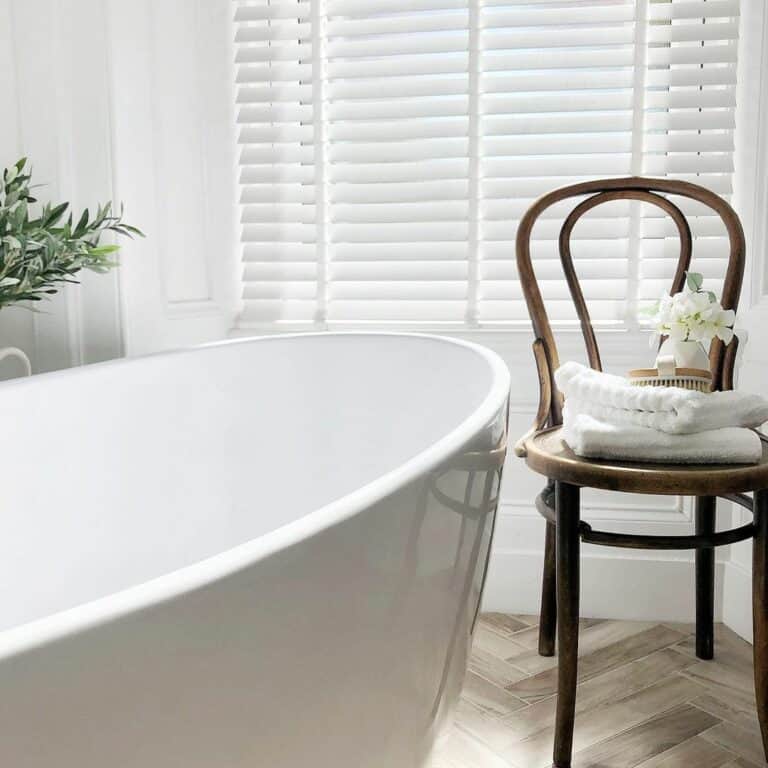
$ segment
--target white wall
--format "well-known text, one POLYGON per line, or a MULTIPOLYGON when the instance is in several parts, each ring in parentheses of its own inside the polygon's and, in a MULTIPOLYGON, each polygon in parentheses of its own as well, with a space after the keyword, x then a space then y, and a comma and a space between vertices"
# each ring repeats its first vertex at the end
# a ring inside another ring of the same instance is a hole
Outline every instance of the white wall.
MULTIPOLYGON (((39 197, 70 201, 78 209, 111 199, 125 203, 127 220, 147 231, 147 240, 124 244, 121 270, 106 276, 85 273, 80 287, 69 287, 36 314, 17 308, 0 312, 0 345, 13 344, 28 352, 38 372, 222 337, 231 326, 236 294, 235 192, 230 7, 228 0, 33 0, 0 0, 0 163, 6 166, 25 154, 33 161, 34 181, 46 184, 39 197)), ((0 377, 15 372, 4 367, 0 377)))
MULTIPOLYGON (((736 159, 739 183, 736 203, 743 222, 747 241, 748 264, 740 323, 749 336, 739 373, 739 387, 768 396, 768 259, 765 252, 768 247, 768 9, 762 0, 742 0, 742 12, 739 109, 737 119, 740 128, 736 159)), ((751 640, 752 632, 751 601, 751 541, 731 546, 731 556, 725 570, 724 621, 742 636, 751 640)), ((739 524, 748 522, 751 515, 739 509, 734 514, 734 523, 739 524)))

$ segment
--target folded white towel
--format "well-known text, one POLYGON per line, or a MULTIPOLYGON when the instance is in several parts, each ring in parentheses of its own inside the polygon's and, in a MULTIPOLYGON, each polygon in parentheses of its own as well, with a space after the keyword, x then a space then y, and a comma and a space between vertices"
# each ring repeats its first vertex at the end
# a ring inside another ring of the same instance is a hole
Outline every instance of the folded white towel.
POLYGON ((757 427, 768 420, 768 400, 760 396, 737 391, 717 392, 708 394, 671 387, 636 387, 624 378, 596 371, 575 362, 566 362, 555 372, 555 379, 558 387, 565 397, 572 413, 584 413, 606 423, 620 425, 635 425, 674 434, 687 434, 728 427, 757 427))
POLYGON ((562 434, 565 441, 576 454, 588 458, 602 458, 627 461, 704 464, 756 463, 760 460, 762 453, 761 441, 757 434, 749 429, 728 427, 691 434, 673 435, 640 426, 606 424, 586 414, 571 414, 566 403, 562 434))

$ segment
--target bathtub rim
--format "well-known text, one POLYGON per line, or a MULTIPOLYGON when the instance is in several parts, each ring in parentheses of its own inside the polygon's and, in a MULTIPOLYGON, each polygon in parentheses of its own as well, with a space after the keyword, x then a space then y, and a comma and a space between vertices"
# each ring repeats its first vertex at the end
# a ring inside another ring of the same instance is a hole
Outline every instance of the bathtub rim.
POLYGON ((95 367, 134 365, 152 358, 194 354, 205 349, 301 338, 330 337, 414 338, 466 348, 484 360, 491 375, 490 387, 477 408, 440 438, 422 451, 391 470, 345 495, 265 534, 165 574, 76 606, 0 631, 0 662, 65 638, 166 602, 219 581, 352 517, 359 512, 383 500, 455 455, 498 415, 508 402, 511 380, 509 369, 496 352, 479 344, 438 334, 377 331, 320 331, 314 332, 280 333, 214 341, 133 357, 127 357, 0 382, 0 397, 5 389, 33 384, 45 379, 83 375, 95 367))

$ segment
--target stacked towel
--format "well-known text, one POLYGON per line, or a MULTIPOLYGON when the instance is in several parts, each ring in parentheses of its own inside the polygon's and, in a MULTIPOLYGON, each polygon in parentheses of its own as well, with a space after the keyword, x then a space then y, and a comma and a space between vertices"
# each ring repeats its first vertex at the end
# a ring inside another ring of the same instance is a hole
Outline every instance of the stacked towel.
POLYGON ((555 375, 556 382, 566 401, 563 413, 563 437, 577 455, 636 461, 692 463, 754 463, 760 460, 762 452, 760 437, 752 430, 768 420, 768 401, 762 397, 734 391, 709 394, 669 387, 635 387, 623 378, 595 371, 572 361, 562 365, 555 375))

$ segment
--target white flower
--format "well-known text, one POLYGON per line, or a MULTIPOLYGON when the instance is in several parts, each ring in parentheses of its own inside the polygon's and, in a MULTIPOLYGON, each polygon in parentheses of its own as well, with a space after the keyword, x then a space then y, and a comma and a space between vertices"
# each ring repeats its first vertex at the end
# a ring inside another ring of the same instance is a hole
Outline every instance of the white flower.
POLYGON ((735 322, 735 312, 732 310, 723 310, 721 307, 716 316, 712 321, 715 331, 715 335, 727 345, 733 338, 734 334, 732 329, 735 322))
POLYGON ((702 343, 710 342, 716 337, 728 344, 733 337, 732 327, 735 321, 735 313, 731 310, 724 310, 713 294, 699 289, 702 281, 700 276, 694 275, 693 288, 689 279, 687 289, 671 296, 666 295, 661 298, 651 321, 654 331, 654 337, 667 336, 676 341, 694 341, 702 343))
POLYGON ((690 326, 687 333, 687 340, 696 341, 702 343, 711 341, 715 334, 715 330, 713 324, 709 322, 703 322, 690 326))

